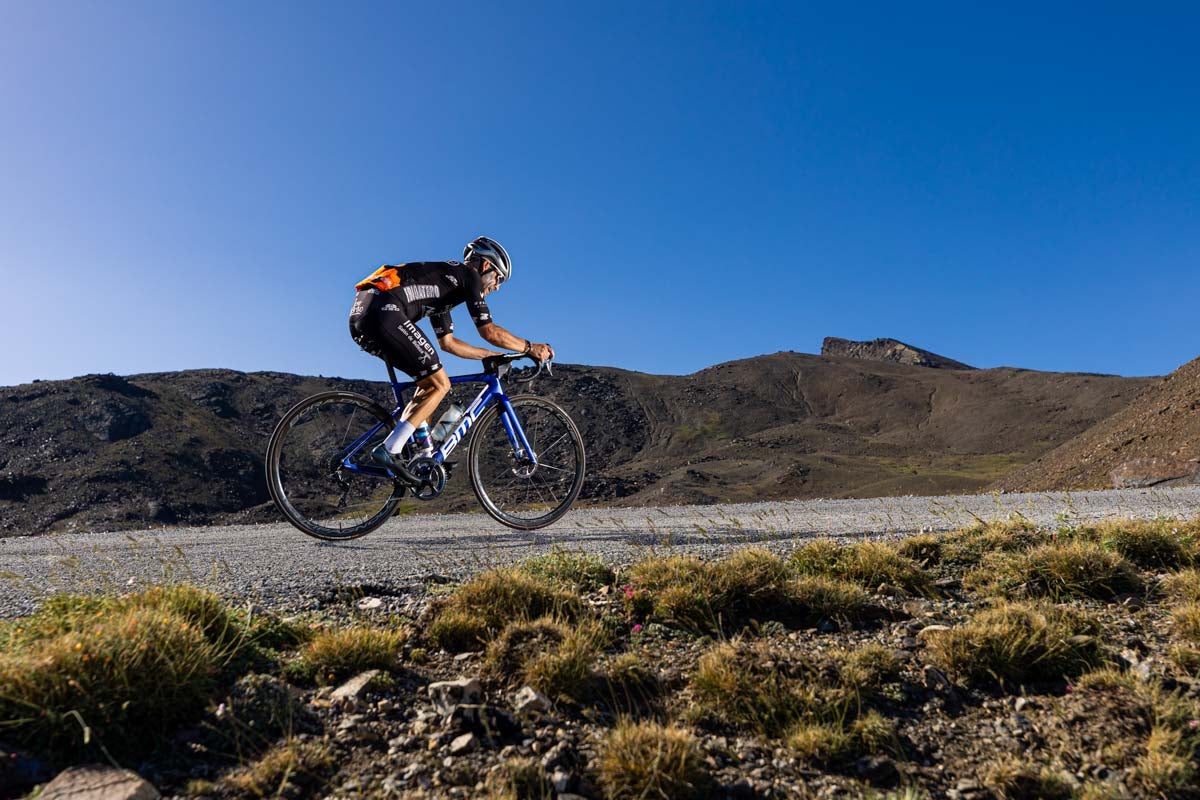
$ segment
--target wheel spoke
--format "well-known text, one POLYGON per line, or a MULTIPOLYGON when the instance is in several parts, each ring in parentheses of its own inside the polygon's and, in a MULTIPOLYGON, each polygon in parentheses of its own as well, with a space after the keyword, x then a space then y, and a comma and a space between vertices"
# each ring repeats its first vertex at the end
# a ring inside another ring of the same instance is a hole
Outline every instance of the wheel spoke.
POLYGON ((384 431, 389 420, 385 411, 367 398, 345 393, 327 393, 315 396, 291 411, 273 434, 269 454, 268 473, 276 503, 290 522, 308 534, 321 538, 352 538, 365 534, 387 520, 396 506, 395 488, 390 480, 339 468, 346 454, 346 444, 377 426, 384 431))
POLYGON ((571 505, 581 486, 584 466, 582 441, 570 420, 560 409, 539 398, 519 398, 513 402, 513 409, 533 453, 537 454, 538 464, 530 464, 515 457, 498 415, 488 412, 473 434, 471 465, 472 482, 485 509, 498 520, 513 527, 528 529, 541 527, 559 518, 571 505), (550 464, 540 459, 553 453, 560 453, 550 464))

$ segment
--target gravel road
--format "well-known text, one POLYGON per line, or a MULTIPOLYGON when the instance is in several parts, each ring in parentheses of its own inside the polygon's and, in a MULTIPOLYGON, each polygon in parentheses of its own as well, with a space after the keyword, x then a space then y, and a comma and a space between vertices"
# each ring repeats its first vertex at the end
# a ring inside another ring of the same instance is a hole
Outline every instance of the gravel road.
POLYGON ((122 590, 171 579, 184 579, 269 606, 299 607, 342 590, 394 595, 407 594, 431 580, 457 580, 482 569, 518 561, 556 545, 598 553, 613 563, 628 563, 651 551, 711 554, 753 542, 783 551, 810 537, 902 537, 924 530, 953 530, 978 518, 998 520, 1016 511, 1041 524, 1123 517, 1200 516, 1200 487, 1092 492, 795 501, 728 505, 576 510, 554 525, 535 534, 511 531, 481 514, 400 516, 364 538, 344 543, 327 543, 308 538, 286 524, 161 529, 111 533, 76 533, 0 540, 0 618, 28 614, 47 592, 122 590))

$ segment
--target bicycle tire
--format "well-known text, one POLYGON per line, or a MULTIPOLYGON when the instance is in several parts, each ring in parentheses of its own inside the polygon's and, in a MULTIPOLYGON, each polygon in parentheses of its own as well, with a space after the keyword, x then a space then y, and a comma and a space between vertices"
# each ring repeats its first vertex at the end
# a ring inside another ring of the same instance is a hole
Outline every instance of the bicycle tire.
MULTIPOLYGON (((355 436, 361 435, 377 422, 385 423, 384 435, 394 427, 390 415, 382 406, 365 396, 343 391, 329 391, 310 396, 301 401, 288 410, 274 429, 268 443, 265 469, 268 489, 273 501, 289 523, 309 536, 326 541, 341 541, 359 538, 381 526, 392 516, 404 492, 403 485, 389 483, 390 493, 375 511, 360 523, 342 528, 329 526, 311 518, 293 502, 285 485, 282 462, 287 454, 284 450, 289 434, 298 421, 306 412, 324 405, 339 403, 361 410, 372 419, 363 427, 352 429, 355 436)), ((356 479, 379 483, 381 479, 357 474, 356 479)))
MULTIPOLYGON (((481 459, 487 456, 503 461, 494 443, 502 442, 501 448, 507 448, 509 462, 514 462, 511 446, 506 438, 489 437, 489 433, 496 424, 502 410, 500 403, 494 404, 485 411, 472 430, 468 456, 470 481, 477 498, 484 509, 492 518, 509 527, 519 530, 535 530, 553 523, 567 513, 582 488, 586 469, 586 458, 583 440, 577 427, 566 411, 553 402, 534 395, 522 395, 509 398, 518 419, 522 419, 521 407, 534 407, 547 412, 562 425, 565 432, 561 436, 569 437, 574 465, 570 470, 562 469, 563 472, 572 472, 569 486, 561 498, 554 497, 555 504, 543 514, 529 518, 502 509, 494 497, 498 487, 488 487, 482 475, 481 459)), ((532 441, 537 434, 521 421, 535 454, 544 443, 532 441)), ((526 479, 533 485, 533 478, 541 468, 543 475, 547 473, 540 463, 526 479)), ((508 471, 519 479, 519 467, 511 467, 508 471)), ((558 469, 547 464, 545 469, 558 469)), ((549 484, 542 483, 541 489, 549 484)))

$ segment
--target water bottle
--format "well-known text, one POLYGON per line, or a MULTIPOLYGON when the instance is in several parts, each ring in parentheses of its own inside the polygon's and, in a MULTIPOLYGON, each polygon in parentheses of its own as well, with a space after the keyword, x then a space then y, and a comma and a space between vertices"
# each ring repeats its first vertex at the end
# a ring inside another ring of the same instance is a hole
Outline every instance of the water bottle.
POLYGON ((445 440, 454 429, 463 414, 463 408, 453 402, 441 416, 431 431, 432 439, 439 444, 445 440))
POLYGON ((430 429, 427 423, 422 423, 419 427, 414 430, 413 437, 414 447, 417 457, 428 457, 432 456, 434 448, 430 436, 430 429))

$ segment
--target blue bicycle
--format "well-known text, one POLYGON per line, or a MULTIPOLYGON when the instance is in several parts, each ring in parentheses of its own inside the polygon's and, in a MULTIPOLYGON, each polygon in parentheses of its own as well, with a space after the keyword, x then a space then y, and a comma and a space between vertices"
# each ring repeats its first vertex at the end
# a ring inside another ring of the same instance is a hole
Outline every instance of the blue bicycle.
MULTIPOLYGON (((485 373, 453 377, 450 384, 483 383, 484 387, 429 458, 407 449, 408 469, 420 479, 420 486, 407 486, 370 461, 369 451, 393 429, 406 405, 405 394, 416 386, 411 382, 400 383, 392 366, 387 367, 396 406, 391 412, 366 396, 344 391, 323 392, 304 399, 285 414, 269 439, 265 473, 272 498, 289 522, 307 534, 323 540, 355 539, 377 529, 393 514, 407 490, 423 502, 440 497, 447 483, 447 457, 469 434, 468 469, 472 488, 485 511, 502 524, 521 530, 539 529, 563 517, 577 497, 584 481, 585 453, 582 437, 568 414, 556 404, 535 395, 506 396, 500 381, 512 371, 512 362, 529 356, 515 354, 484 359, 485 373)), ((515 382, 527 383, 549 370, 549 363, 540 363, 515 382)))

